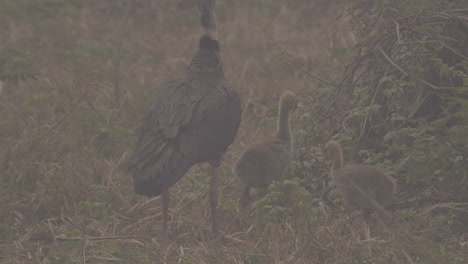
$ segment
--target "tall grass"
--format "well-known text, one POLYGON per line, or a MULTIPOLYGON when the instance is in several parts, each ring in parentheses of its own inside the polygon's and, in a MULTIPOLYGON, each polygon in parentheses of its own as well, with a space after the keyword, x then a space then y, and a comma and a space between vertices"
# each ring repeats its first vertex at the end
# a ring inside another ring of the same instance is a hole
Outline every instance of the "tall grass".
MULTIPOLYGON (((432 206, 427 205, 398 208, 392 214, 411 235, 411 239, 374 218, 367 231, 359 213, 348 211, 328 180, 326 163, 319 141, 332 136, 334 131, 325 131, 313 123, 315 113, 309 112, 330 89, 312 79, 284 56, 284 49, 306 69, 330 80, 336 79, 344 69, 345 58, 338 56, 343 44, 353 43, 351 35, 342 34, 335 28, 344 26, 334 19, 349 5, 322 1, 218 1, 217 10, 221 48, 227 78, 232 81, 246 106, 240 131, 221 168, 220 221, 223 238, 218 240, 211 238, 208 196, 209 178, 206 165, 196 166, 172 189, 169 237, 162 236, 160 198, 144 198, 134 194, 131 178, 121 169, 133 146, 145 103, 156 87, 164 81, 176 77, 185 70, 196 47, 200 33, 195 7, 187 1, 132 1, 132 7, 127 10, 127 1, 58 0, 54 1, 4 0, 0 2, 0 76, 4 76, 0 88, 0 263, 396 263, 461 263, 466 260, 466 243, 462 231, 465 226, 459 213, 467 209, 461 203, 432 206), (247 208, 239 208, 237 203, 243 188, 231 171, 231 166, 245 146, 271 135, 275 122, 277 96, 284 90, 292 90, 303 95, 304 107, 293 117, 292 124, 296 141, 296 157, 287 174, 288 180, 254 192, 255 202, 247 208), (120 99, 115 99, 116 62, 119 66, 120 99), (445 210, 446 214, 430 215, 437 210, 445 210), (128 10, 128 23, 123 27, 128 10)), ((432 193, 410 193, 403 183, 396 200, 403 202, 432 193)))

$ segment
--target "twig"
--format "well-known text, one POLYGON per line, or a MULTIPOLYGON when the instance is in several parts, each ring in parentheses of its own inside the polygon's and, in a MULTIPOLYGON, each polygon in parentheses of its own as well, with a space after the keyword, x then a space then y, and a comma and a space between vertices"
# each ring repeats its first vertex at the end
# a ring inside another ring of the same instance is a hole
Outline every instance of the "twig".
POLYGON ((266 257, 271 258, 273 257, 268 255, 262 254, 258 254, 246 253, 237 251, 223 250, 222 252, 224 253, 241 255, 248 256, 253 256, 266 257))
POLYGON ((446 12, 453 12, 451 13, 460 12, 468 12, 468 9, 452 9, 454 10, 449 10, 446 12))
POLYGON ((111 261, 122 261, 121 259, 114 257, 103 257, 91 255, 87 257, 96 259, 100 260, 111 261))
POLYGON ((422 215, 426 215, 432 211, 437 208, 443 208, 450 209, 463 212, 466 213, 468 213, 468 209, 459 208, 456 206, 464 206, 468 208, 468 203, 443 203, 441 204, 437 204, 426 210, 422 213, 422 215))
POLYGON ((418 11, 408 14, 408 15, 397 18, 396 20, 401 21, 411 17, 413 17, 423 13, 423 10, 418 10, 418 11))
POLYGON ((453 143, 450 139, 446 139, 449 144, 456 150, 460 152, 465 155, 466 155, 466 151, 464 149, 460 148, 453 143))
POLYGON ((113 60, 114 64, 114 90, 117 103, 117 106, 120 99, 120 62, 119 57, 123 41, 123 37, 126 30, 129 19, 129 15, 131 10, 131 0, 127 0, 126 5, 126 9, 125 14, 124 21, 119 32, 119 34, 117 40, 117 45, 113 60))
POLYGON ((435 90, 441 90, 460 89, 464 87, 439 87, 432 84, 422 79, 417 77, 413 77, 404 70, 390 59, 386 53, 379 47, 377 48, 380 52, 387 60, 387 61, 402 73, 407 76, 414 78, 419 81, 425 84, 435 90))
POLYGON ((406 252, 404 249, 399 249, 401 250, 403 254, 409 262, 410 264, 414 264, 414 262, 411 258, 406 252))
POLYGON ((297 149, 298 151, 301 150, 310 155, 308 156, 313 159, 324 169, 328 170, 329 167, 322 162, 311 153, 309 151, 305 150, 305 149, 310 146, 308 146, 301 148, 297 149))
POLYGON ((136 236, 105 236, 103 237, 88 237, 85 239, 90 240, 96 241, 105 240, 119 240, 134 239, 138 239, 142 237, 136 236))
POLYGON ((367 243, 372 242, 381 243, 385 243, 389 242, 385 240, 380 240, 376 238, 367 238, 364 240, 360 240, 355 242, 358 243, 367 243))
POLYGON ((422 43, 432 43, 439 42, 436 40, 430 40, 416 41, 402 42, 400 37, 400 33, 399 24, 395 21, 393 22, 396 24, 397 40, 398 44, 401 45, 411 44, 422 43))
POLYGON ((88 105, 91 109, 92 110, 103 120, 107 121, 107 119, 96 109, 92 103, 93 102, 87 102, 88 105))
POLYGON ((8 108, 9 108, 11 112, 12 112, 19 117, 21 117, 21 113, 14 108, 8 101, 4 96, 3 94, 0 94, 0 99, 3 105, 4 105, 8 108))
POLYGON ((311 78, 330 85, 335 86, 345 86, 349 87, 354 85, 339 84, 335 83, 334 83, 323 78, 311 72, 302 65, 292 58, 285 48, 278 44, 277 44, 280 48, 282 52, 291 63, 295 65, 308 76, 311 78))
MULTIPOLYGON (((447 13, 454 13, 459 12, 463 13, 464 12, 468 12, 468 9, 454 9, 452 10, 448 10, 444 12, 448 12, 446 13, 427 10, 425 11, 429 14, 438 15, 446 17, 453 17, 452 15, 448 14, 447 13)), ((464 17, 457 17, 461 19, 464 17)))
POLYGON ((48 226, 49 230, 50 231, 52 236, 54 240, 54 243, 57 244, 57 240, 53 230, 52 225, 50 220, 46 221, 48 222, 48 226))
POLYGON ((87 91, 85 91, 77 101, 65 115, 50 128, 47 130, 46 134, 48 134, 55 129, 61 124, 74 112, 77 107, 85 97, 87 95, 87 91))
POLYGON ((336 45, 335 45, 337 37, 337 34, 341 31, 349 31, 356 30, 354 31, 369 29, 379 29, 376 27, 370 27, 368 28, 341 28, 335 29, 335 31, 333 33, 333 46, 332 44, 333 49, 336 45))
POLYGON ((78 238, 80 237, 74 238, 63 238, 59 236, 55 237, 53 237, 53 239, 55 242, 55 243, 59 242, 76 241, 93 241, 112 240, 122 240, 135 239, 139 239, 142 237, 136 236, 112 236, 96 237, 92 237, 78 238))
POLYGON ((443 42, 441 41, 439 41, 440 44, 456 54, 461 57, 465 59, 466 60, 468 60, 468 57, 462 54, 449 46, 443 42))

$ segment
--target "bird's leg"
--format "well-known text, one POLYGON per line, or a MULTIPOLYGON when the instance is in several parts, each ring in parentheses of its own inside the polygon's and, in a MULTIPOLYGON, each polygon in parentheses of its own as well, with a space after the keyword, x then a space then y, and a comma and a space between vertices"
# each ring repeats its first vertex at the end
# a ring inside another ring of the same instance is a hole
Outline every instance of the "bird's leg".
POLYGON ((218 234, 218 228, 216 218, 216 211, 218 204, 218 195, 217 184, 218 176, 217 167, 216 167, 212 165, 211 178, 210 191, 209 196, 211 209, 212 225, 212 231, 215 236, 219 235, 218 234))
POLYGON ((162 200, 163 214, 163 222, 162 220, 163 232, 166 233, 167 231, 167 225, 168 213, 168 209, 170 201, 170 196, 169 189, 165 189, 162 193, 161 200, 162 200))
POLYGON ((371 220, 371 216, 373 211, 371 210, 363 210, 363 219, 367 222, 369 222, 371 220))
POLYGON ((376 212, 378 217, 378 218, 383 225, 388 228, 396 226, 395 225, 395 221, 389 213, 383 208, 381 208, 376 212))
POLYGON ((368 226, 368 222, 369 224, 371 219, 372 210, 364 210, 363 213, 363 229, 365 237, 366 241, 367 240, 371 239, 370 234, 370 230, 368 226))
POLYGON ((246 186, 240 199, 239 204, 242 207, 246 207, 250 200, 250 187, 248 186, 246 186))
MULTIPOLYGON (((363 215, 362 213, 363 221, 363 229, 365 240, 369 240, 371 239, 370 230, 368 224, 369 223, 370 223, 371 218, 372 210, 363 210, 363 215)), ((369 256, 372 256, 372 252, 370 244, 366 243, 367 245, 367 249, 369 256)))
POLYGON ((244 192, 246 193, 244 194, 246 199, 248 200, 246 201, 250 201, 251 200, 250 195, 250 187, 248 186, 247 185, 244 192))

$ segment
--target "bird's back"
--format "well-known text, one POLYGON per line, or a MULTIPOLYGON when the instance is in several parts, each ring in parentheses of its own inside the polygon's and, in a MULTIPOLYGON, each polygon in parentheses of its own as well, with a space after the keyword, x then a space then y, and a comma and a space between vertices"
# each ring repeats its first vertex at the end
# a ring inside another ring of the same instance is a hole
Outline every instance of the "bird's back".
POLYGON ((220 163, 220 158, 235 138, 240 122, 241 110, 240 101, 235 90, 225 81, 218 49, 211 50, 208 48, 218 45, 216 41, 204 35, 200 41, 200 50, 196 53, 188 70, 181 78, 164 83, 156 90, 146 108, 144 115, 139 139, 134 154, 130 157, 127 169, 129 173, 133 175, 136 192, 143 195, 154 196, 161 194, 163 190, 172 186, 196 163, 210 161, 216 165, 220 163))
POLYGON ((190 123, 182 128, 180 132, 179 139, 180 144, 184 153, 189 153, 196 159, 195 163, 208 161, 216 163, 221 162, 216 158, 225 152, 236 136, 240 122, 241 106, 239 98, 231 86, 223 79, 219 79, 207 77, 203 78, 188 76, 193 90, 194 98, 201 97, 194 106, 190 123))
POLYGON ((394 179, 386 174, 378 168, 371 166, 360 164, 347 164, 339 169, 331 170, 331 174, 332 178, 347 204, 358 209, 374 209, 375 207, 369 198, 375 200, 380 205, 384 207, 389 205, 392 201, 393 195, 396 189, 396 185, 394 179))
POLYGON ((242 182, 248 186, 260 188, 261 187, 265 187, 272 183, 272 181, 276 181, 281 179, 284 171, 290 159, 290 146, 274 138, 273 140, 266 142, 254 145, 244 151, 234 166, 234 172, 242 182))

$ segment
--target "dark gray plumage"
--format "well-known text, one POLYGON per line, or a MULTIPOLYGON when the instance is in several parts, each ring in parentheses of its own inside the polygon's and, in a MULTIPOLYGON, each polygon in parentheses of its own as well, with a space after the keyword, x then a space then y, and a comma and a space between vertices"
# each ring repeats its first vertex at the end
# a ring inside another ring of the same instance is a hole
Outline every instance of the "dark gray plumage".
POLYGON ((164 83, 156 90, 146 108, 138 142, 134 153, 129 160, 128 172, 134 176, 135 191, 140 194, 150 196, 158 196, 166 189, 172 186, 195 164, 202 162, 210 162, 215 166, 219 166, 221 156, 233 141, 240 123, 241 106, 237 94, 224 78, 217 41, 205 35, 201 38, 199 48, 192 61, 187 71, 181 78, 164 83))

